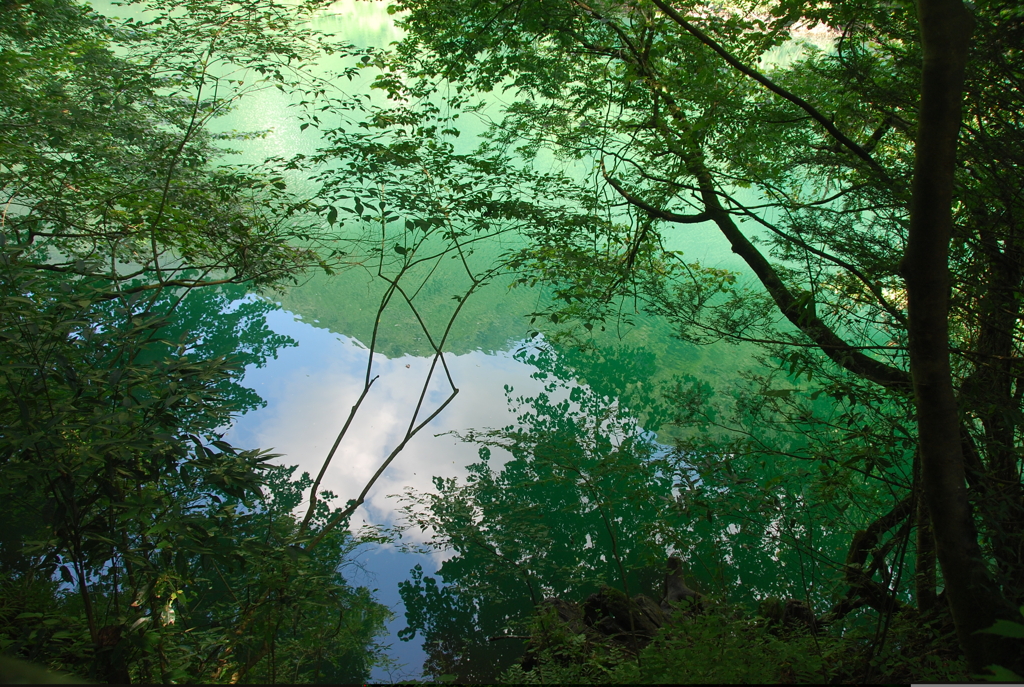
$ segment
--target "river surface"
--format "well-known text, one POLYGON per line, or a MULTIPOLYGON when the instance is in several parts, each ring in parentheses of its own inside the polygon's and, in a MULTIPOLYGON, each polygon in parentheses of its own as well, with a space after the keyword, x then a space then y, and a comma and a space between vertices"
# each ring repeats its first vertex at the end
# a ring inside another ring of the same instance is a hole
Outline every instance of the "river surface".
MULTIPOLYGON (((444 348, 446 361, 458 394, 437 418, 413 438, 372 488, 351 524, 390 527, 401 523, 399 495, 410 488, 424 494, 436 490, 436 478, 465 480, 480 457, 480 447, 450 433, 521 425, 523 403, 514 400, 544 398, 545 408, 564 400, 574 412, 582 412, 588 399, 598 399, 603 408, 615 407, 621 394, 630 396, 629 406, 641 413, 657 380, 685 374, 714 380, 724 389, 751 360, 751 349, 725 345, 698 347, 679 342, 665 324, 637 315, 635 325, 607 332, 597 340, 597 351, 585 358, 575 351, 572 365, 552 367, 551 361, 570 352, 548 348, 543 334, 532 339, 528 314, 545 306, 548 296, 540 289, 509 288, 509 279, 498 278, 469 298, 444 348)), ((315 476, 362 389, 366 375, 373 320, 383 286, 371 271, 355 268, 331 277, 320 275, 282 293, 250 294, 243 299, 261 299, 273 306, 267 316, 268 328, 293 340, 262 366, 249 366, 243 379, 267 404, 238 418, 226 438, 237 446, 270 449, 283 455, 278 461, 315 476)), ((431 366, 430 351, 411 312, 394 306, 384 313, 370 374, 378 377, 325 476, 322 487, 337 495, 336 506, 356 496, 406 432, 431 366)), ((449 551, 413 552, 393 544, 363 546, 345 573, 350 582, 374 589, 378 599, 394 611, 385 642, 395 667, 374 671, 375 682, 421 677, 426 658, 422 631, 409 641, 400 640, 397 633, 410 624, 398 585, 414 576, 436 576, 439 566, 454 555, 449 551)), ((240 158, 249 162, 316 149, 315 130, 300 131, 300 121, 284 95, 266 90, 242 102, 221 127, 267 131, 266 137, 246 143, 240 158)), ((339 2, 323 18, 319 29, 337 33, 358 46, 385 46, 401 37, 383 3, 339 2)), ((713 228, 689 227, 670 247, 684 250, 688 259, 732 270, 742 267, 713 228)), ((421 309, 436 330, 455 306, 442 269, 420 297, 421 309)), ((437 373, 429 384, 420 418, 430 414, 449 394, 437 373)), ((518 646, 493 642, 492 659, 506 664, 518 646)), ((513 456, 507 451, 491 448, 490 469, 497 471, 513 456)), ((477 260, 493 259, 504 246, 497 244, 478 251, 477 260)), ((404 544, 422 543, 424 535, 414 528, 404 534, 404 544)), ((580 547, 592 546, 591 535, 580 533, 580 547)), ((345 88, 358 91, 358 82, 345 88)))

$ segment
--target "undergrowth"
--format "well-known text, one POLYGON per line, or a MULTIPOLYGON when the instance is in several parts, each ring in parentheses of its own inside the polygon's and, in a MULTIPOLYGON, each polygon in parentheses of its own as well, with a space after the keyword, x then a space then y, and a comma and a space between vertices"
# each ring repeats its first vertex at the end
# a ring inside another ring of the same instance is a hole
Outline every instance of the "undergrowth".
POLYGON ((740 608, 719 606, 702 616, 688 617, 678 613, 637 656, 622 641, 569 632, 552 633, 536 623, 533 644, 528 660, 503 673, 499 682, 517 684, 668 684, 785 684, 806 683, 851 684, 967 681, 969 676, 948 624, 922 621, 918 616, 895 616, 885 632, 877 622, 852 623, 852 627, 834 627, 812 636, 807 630, 785 630, 759 617, 750 618, 740 608))

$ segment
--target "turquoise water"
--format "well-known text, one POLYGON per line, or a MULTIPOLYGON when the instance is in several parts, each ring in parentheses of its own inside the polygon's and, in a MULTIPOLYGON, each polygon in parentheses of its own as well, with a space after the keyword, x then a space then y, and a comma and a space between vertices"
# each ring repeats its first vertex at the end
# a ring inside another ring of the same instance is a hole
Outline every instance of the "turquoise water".
MULTIPOLYGON (((337 506, 356 496, 404 435, 413 419, 422 390, 426 387, 420 419, 434 411, 452 393, 446 377, 431 370, 430 348, 411 311, 398 303, 383 311, 372 361, 368 349, 383 284, 370 269, 355 267, 332 277, 317 275, 282 293, 249 295, 276 303, 266 322, 273 331, 292 338, 297 345, 280 349, 264 366, 247 368, 244 380, 267 404, 238 418, 226 438, 237 446, 270 449, 282 454, 278 461, 316 475, 368 376, 379 376, 326 473, 322 487, 338 496, 337 506)), ((460 440, 451 433, 521 425, 512 396, 557 402, 575 398, 567 407, 580 408, 575 389, 591 390, 609 408, 621 401, 642 414, 658 381, 683 373, 714 379, 725 389, 750 360, 750 350, 724 345, 700 348, 680 343, 664 323, 638 316, 635 324, 607 332, 596 340, 597 353, 561 372, 567 376, 553 387, 551 373, 528 361, 528 352, 546 344, 544 335, 530 340, 529 314, 548 304, 544 291, 525 288, 509 289, 509 278, 498 277, 467 300, 444 347, 445 361, 458 394, 438 417, 413 438, 372 488, 351 522, 353 526, 394 527, 402 522, 398 496, 408 491, 432 493, 437 478, 465 481, 479 457, 479 445, 460 440)), ((345 574, 352 583, 369 587, 395 613, 386 642, 397 665, 391 670, 377 669, 372 679, 382 681, 420 677, 425 658, 422 632, 407 642, 397 637, 408 621, 399 588, 416 565, 429 577, 457 553, 452 551, 408 552, 395 545, 364 546, 345 574)), ((264 131, 263 137, 234 145, 241 151, 228 161, 255 164, 266 158, 312 153, 320 143, 315 127, 302 131, 293 99, 272 88, 251 94, 215 127, 219 130, 264 131)), ((334 4, 317 26, 359 46, 383 46, 402 37, 383 4, 350 0, 334 4)), ((457 307, 452 297, 466 288, 465 275, 447 262, 431 273, 417 299, 420 312, 435 337, 457 307)), ((719 232, 710 226, 688 226, 669 237, 668 248, 686 251, 686 259, 737 271, 742 267, 719 232)), ((510 245, 495 240, 481 247, 473 257, 475 268, 483 269, 510 245)), ((484 124, 467 117, 459 146, 467 149, 484 124)), ((495 471, 513 457, 508 451, 493 447, 488 465, 495 471)), ((401 543, 422 545, 430 534, 410 529, 401 543)), ((365 79, 340 84, 350 94, 365 88, 372 76, 367 70, 365 79)), ((287 181, 296 190, 311 188, 309 181, 295 175, 287 181)), ((489 650, 510 655, 516 647, 497 642, 489 650)), ((340 65, 324 62, 322 70, 340 65)))

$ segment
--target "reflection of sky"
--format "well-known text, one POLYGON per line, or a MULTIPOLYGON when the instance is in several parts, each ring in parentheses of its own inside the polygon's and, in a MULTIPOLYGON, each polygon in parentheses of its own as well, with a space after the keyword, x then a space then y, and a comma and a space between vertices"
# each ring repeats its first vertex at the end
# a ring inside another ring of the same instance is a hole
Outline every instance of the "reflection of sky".
MULTIPOLYGON (((268 315, 268 326, 299 341, 298 347, 284 349, 263 368, 248 368, 244 382, 268 402, 267 407, 238 419, 230 435, 239 446, 252 445, 284 454, 282 461, 315 475, 362 388, 368 351, 353 340, 295 319, 291 313, 276 310, 268 315)), ((392 522, 396 504, 386 496, 400 492, 406 485, 422 491, 432 489, 431 476, 465 477, 465 466, 477 459, 477 448, 449 436, 434 436, 445 431, 508 425, 515 420, 506 407, 503 386, 509 384, 519 394, 534 395, 542 390, 543 383, 529 377, 536 369, 513 358, 511 353, 487 354, 477 351, 462 355, 445 355, 454 380, 460 391, 448 407, 411 441, 370 492, 365 505, 368 522, 392 522)), ((341 445, 321 486, 336 493, 342 500, 354 497, 408 429, 431 359, 408 356, 390 359, 377 355, 374 362, 373 375, 379 375, 341 445)), ((447 397, 447 381, 436 371, 419 417, 426 417, 447 397)))
MULTIPOLYGON (((299 346, 283 349, 262 368, 247 368, 244 382, 268 402, 266 407, 238 418, 227 439, 241 448, 257 447, 284 454, 278 461, 315 476, 362 388, 368 351, 355 341, 295 319, 291 313, 276 310, 267 316, 269 328, 298 340, 299 346)), ((504 426, 515 422, 505 402, 504 385, 511 385, 518 395, 536 395, 544 383, 529 377, 537 369, 514 359, 511 353, 486 354, 474 352, 445 358, 460 393, 434 421, 414 437, 370 491, 364 505, 353 517, 352 525, 397 523, 398 500, 387 498, 410 487, 420 491, 433 490, 431 477, 466 477, 466 465, 477 461, 477 448, 442 432, 504 426)), ((406 432, 430 364, 430 359, 407 356, 393 359, 375 356, 373 375, 379 375, 335 456, 320 487, 338 494, 337 506, 355 497, 406 432)), ((392 656, 407 666, 393 675, 378 671, 372 679, 386 681, 403 677, 417 677, 425 656, 418 637, 411 643, 399 642, 395 634, 406 625, 397 585, 418 562, 431 575, 448 555, 439 551, 429 556, 399 552, 391 547, 365 548, 345 574, 352 583, 379 590, 374 595, 396 613, 389 627, 392 656)), ((446 384, 432 383, 420 416, 428 416, 445 397, 446 384)), ((498 467, 502 458, 500 450, 493 450, 492 465, 498 467)))

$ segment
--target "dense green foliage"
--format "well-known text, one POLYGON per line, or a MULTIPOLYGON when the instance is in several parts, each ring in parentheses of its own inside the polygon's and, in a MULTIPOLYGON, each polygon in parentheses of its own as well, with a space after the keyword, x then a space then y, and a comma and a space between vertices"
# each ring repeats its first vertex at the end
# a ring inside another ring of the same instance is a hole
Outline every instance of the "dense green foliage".
POLYGON ((749 617, 743 606, 721 606, 700 617, 680 618, 668 626, 635 658, 623 644, 588 641, 583 635, 558 634, 537 617, 533 635, 545 643, 530 671, 517 664, 501 675, 502 683, 519 684, 756 684, 902 682, 954 682, 964 679, 964 664, 956 658, 957 649, 953 635, 914 621, 892 627, 893 640, 881 653, 866 661, 866 655, 876 643, 873 628, 850 631, 845 637, 811 636, 804 632, 783 632, 765 617, 749 617))
MULTIPOLYGON (((952 575, 936 566, 936 549, 973 560, 976 586, 992 589, 982 613, 1011 623, 1024 596, 1024 492, 1020 464, 1024 412, 1019 323, 1024 282, 1021 184, 1024 14, 1008 0, 976 2, 961 126, 950 258, 949 360, 966 475, 943 504, 924 485, 920 392, 915 398, 907 262, 917 142, 929 126, 918 112, 923 53, 911 2, 666 3, 661 0, 399 1, 391 8, 408 34, 394 51, 358 51, 308 28, 320 4, 140 2, 138 18, 116 23, 71 0, 4 2, 0 42, 0 179, 2 193, 1 422, 0 650, 101 680, 360 680, 380 655, 372 640, 387 612, 337 573, 356 541, 344 528, 365 495, 331 511, 326 493, 301 524, 292 516, 310 482, 267 464, 268 454, 229 446, 218 433, 233 414, 260 404, 239 375, 291 342, 265 329, 266 306, 243 289, 276 286, 310 268, 350 267, 376 285, 364 305, 370 350, 430 352, 439 375, 453 323, 474 293, 507 270, 515 284, 548 288, 555 298, 529 315, 540 343, 522 353, 548 385, 536 398, 507 394, 518 424, 461 433, 481 450, 467 480, 436 480, 436 494, 406 493, 406 518, 453 552, 434 580, 418 569, 402 588, 411 636, 426 637, 432 673, 485 680, 521 653, 514 637, 530 637, 534 667, 513 667, 505 679, 528 681, 856 681, 962 677, 951 642, 952 575), (694 584, 715 604, 707 615, 668 624, 644 651, 571 633, 540 642, 534 609, 549 596, 582 598, 606 585, 655 596, 667 554, 683 558, 694 584), (286 93, 320 148, 247 166, 226 164, 224 146, 259 133, 216 133, 215 121, 248 94, 273 87, 286 93), (758 351, 758 364, 734 382, 656 371, 652 351, 613 340, 642 316, 659 320, 689 345, 727 341, 758 351), (820 619, 818 635, 783 632, 753 610, 771 598, 800 600, 820 619), (935 505, 971 508, 970 537, 950 537, 935 505), (727 265, 704 264, 697 245, 713 233, 737 258, 727 265), (375 73, 372 94, 342 95, 331 85, 375 73), (405 326, 390 340, 379 328, 385 310, 405 326), (330 56, 341 68, 305 67, 330 56)), ((428 381, 404 441, 423 428, 428 381)))
MULTIPOLYGON (((253 402, 252 393, 231 380, 241 363, 260 363, 288 341, 259 328, 268 305, 261 301, 237 301, 245 291, 235 289, 235 311, 229 312, 231 293, 217 293, 212 310, 226 313, 213 327, 190 320, 190 313, 211 313, 209 290, 184 298, 169 326, 165 318, 132 311, 93 286, 25 268, 15 250, 5 250, 3 309, 5 373, 1 409, 5 430, 0 450, 4 458, 2 633, 5 651, 91 678, 142 681, 213 680, 252 670, 263 681, 362 680, 374 655, 366 653, 387 612, 342 579, 337 569, 356 542, 341 530, 308 555, 295 545, 303 535, 292 516, 310 479, 291 480, 291 471, 266 465, 271 455, 232 448, 215 434, 234 412, 253 402), (230 361, 217 353, 217 347, 231 351, 230 361)), ((313 532, 325 523, 330 513, 324 504, 313 523, 313 532)))
MULTIPOLYGON (((640 311, 672 322, 681 338, 697 343, 725 340, 761 345, 763 365, 741 385, 721 389, 705 378, 632 401, 632 413, 671 407, 661 433, 676 442, 648 493, 661 497, 658 481, 667 475, 673 487, 658 516, 677 531, 676 539, 657 542, 688 558, 692 573, 711 594, 753 600, 775 592, 804 600, 839 633, 844 624, 875 623, 879 631, 866 659, 884 651, 897 618, 947 617, 951 591, 936 564, 936 551, 954 551, 943 564, 970 559, 975 587, 988 589, 978 617, 1013 617, 1022 599, 1024 504, 1021 474, 1020 295, 1024 290, 1019 163, 1024 142, 1019 118, 1022 76, 1020 7, 998 0, 969 6, 974 24, 964 93, 949 268, 952 291, 948 347, 967 484, 954 464, 947 501, 931 500, 931 511, 961 508, 969 498, 974 519, 968 535, 933 529, 921 473, 920 402, 912 394, 906 276, 900 269, 909 230, 916 141, 925 126, 918 114, 922 53, 914 4, 772 2, 749 5, 660 2, 473 2, 410 0, 395 5, 408 35, 378 85, 409 100, 408 110, 424 97, 444 98, 451 113, 483 112, 491 126, 476 153, 500 179, 535 180, 517 216, 541 213, 525 230, 530 242, 508 261, 524 282, 554 288, 554 305, 536 316, 561 329, 555 339, 609 354, 600 334, 640 311), (728 270, 680 252, 712 231, 743 263, 728 270), (496 109, 494 92, 508 100, 496 109)), ((451 544, 494 533, 486 518, 446 520, 453 513, 475 513, 489 505, 477 475, 465 486, 443 485, 447 499, 422 501, 416 522, 435 524, 441 542, 451 544)), ((456 597, 474 577, 451 560, 441 572, 456 597)), ((540 574, 543 558, 524 555, 508 564, 508 574, 540 574)), ((518 436, 513 455, 540 440, 518 436)), ((596 572, 591 582, 619 583, 607 572, 596 572)), ((498 598, 479 597, 468 606, 483 609, 498 598)), ((622 457, 610 452, 601 458, 616 465, 622 457)), ((971 608, 956 623, 969 628, 971 608)), ((977 634, 961 631, 964 648, 977 634)))
POLYGON ((75 1, 5 2, 0 37, 0 170, 3 212, 0 246, 0 371, 0 651, 82 677, 115 682, 360 682, 384 659, 375 639, 389 614, 365 589, 349 586, 340 570, 359 541, 339 525, 326 492, 305 524, 293 516, 312 480, 270 463, 271 453, 234 448, 221 437, 233 414, 260 406, 263 400, 240 383, 245 365, 260 366, 294 341, 270 331, 264 319, 272 304, 245 294, 254 286, 274 286, 311 266, 330 269, 335 253, 320 242, 316 207, 291 193, 272 161, 257 169, 216 164, 225 151, 218 142, 246 136, 212 134, 212 121, 255 87, 297 89, 312 82, 301 62, 332 47, 305 30, 302 14, 271 3, 242 5, 154 3, 130 21, 111 21, 75 1))

